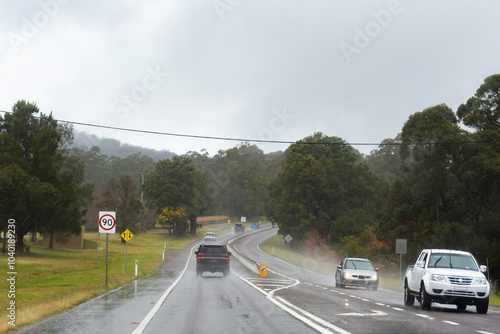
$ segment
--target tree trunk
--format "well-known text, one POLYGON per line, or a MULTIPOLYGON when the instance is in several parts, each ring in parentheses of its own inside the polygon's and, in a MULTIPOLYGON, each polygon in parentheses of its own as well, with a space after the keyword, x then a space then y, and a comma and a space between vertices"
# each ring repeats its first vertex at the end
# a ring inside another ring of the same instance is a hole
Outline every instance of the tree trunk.
POLYGON ((196 236, 197 224, 197 216, 193 214, 189 215, 190 228, 189 233, 194 236, 195 234, 196 236))
POLYGON ((49 250, 53 250, 53 245, 54 237, 53 233, 50 233, 49 236, 49 243, 48 248, 49 250))
POLYGON ((16 253, 24 253, 24 239, 22 235, 18 234, 17 236, 16 245, 16 253))

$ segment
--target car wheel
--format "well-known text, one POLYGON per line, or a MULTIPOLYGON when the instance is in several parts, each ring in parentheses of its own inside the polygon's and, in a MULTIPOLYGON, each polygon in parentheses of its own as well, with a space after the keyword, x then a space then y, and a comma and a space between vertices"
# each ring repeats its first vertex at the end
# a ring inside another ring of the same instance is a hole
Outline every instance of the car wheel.
POLYGON ((484 299, 476 299, 476 307, 477 313, 482 314, 486 314, 488 310, 489 302, 489 297, 488 297, 484 299))
POLYGON ((422 282, 420 290, 420 308, 423 310, 430 310, 431 304, 431 299, 430 295, 426 292, 425 287, 425 286, 422 282))
POLYGON ((345 284, 341 282, 340 285, 340 286, 343 290, 345 288, 345 284))
POLYGON ((406 281, 405 280, 404 295, 404 302, 405 306, 413 306, 414 304, 414 302, 415 296, 410 294, 410 292, 406 281))

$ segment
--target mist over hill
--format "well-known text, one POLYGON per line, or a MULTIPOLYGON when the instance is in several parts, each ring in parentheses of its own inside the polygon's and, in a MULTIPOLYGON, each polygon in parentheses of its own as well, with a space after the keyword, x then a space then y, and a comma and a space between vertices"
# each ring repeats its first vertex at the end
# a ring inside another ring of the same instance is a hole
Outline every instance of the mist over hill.
POLYGON ((178 154, 167 150, 158 151, 158 150, 131 145, 112 138, 99 138, 98 136, 84 132, 74 131, 74 139, 72 146, 88 152, 93 146, 99 147, 101 153, 108 156, 115 156, 123 159, 133 154, 140 153, 151 158, 156 162, 163 159, 169 159, 178 154))

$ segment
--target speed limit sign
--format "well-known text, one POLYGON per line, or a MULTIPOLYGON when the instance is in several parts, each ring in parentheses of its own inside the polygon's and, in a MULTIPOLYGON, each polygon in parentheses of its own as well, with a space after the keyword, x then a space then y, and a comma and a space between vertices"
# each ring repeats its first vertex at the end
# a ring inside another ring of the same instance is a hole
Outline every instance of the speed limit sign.
POLYGON ((99 233, 115 233, 116 225, 116 215, 115 211, 100 211, 99 214, 99 233))

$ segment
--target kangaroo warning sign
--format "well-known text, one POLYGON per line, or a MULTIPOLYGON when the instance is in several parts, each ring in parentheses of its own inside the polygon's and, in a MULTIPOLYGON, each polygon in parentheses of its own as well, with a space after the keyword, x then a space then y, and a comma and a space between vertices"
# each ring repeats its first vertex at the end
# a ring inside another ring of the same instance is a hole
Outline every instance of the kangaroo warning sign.
POLYGON ((116 227, 116 215, 115 211, 100 211, 99 214, 99 233, 115 233, 116 227))

